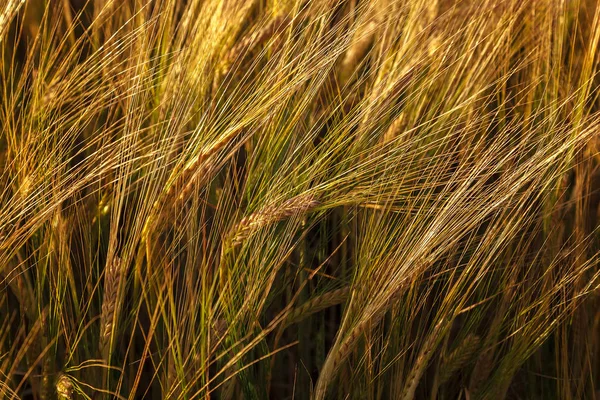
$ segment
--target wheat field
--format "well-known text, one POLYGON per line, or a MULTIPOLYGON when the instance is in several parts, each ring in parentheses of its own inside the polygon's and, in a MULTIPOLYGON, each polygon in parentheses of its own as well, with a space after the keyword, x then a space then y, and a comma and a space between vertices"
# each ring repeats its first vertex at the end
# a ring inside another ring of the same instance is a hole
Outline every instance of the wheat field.
POLYGON ((0 0, 0 397, 8 399, 209 399, 385 400, 600 399, 600 0, 0 0))

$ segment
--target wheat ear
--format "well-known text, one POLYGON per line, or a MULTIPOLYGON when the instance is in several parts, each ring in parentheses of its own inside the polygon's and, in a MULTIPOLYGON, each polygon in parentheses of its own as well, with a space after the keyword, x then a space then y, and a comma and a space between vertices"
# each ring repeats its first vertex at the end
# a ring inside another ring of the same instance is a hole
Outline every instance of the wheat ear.
POLYGON ((438 322, 431 333, 426 340, 415 363, 412 368, 405 385, 401 398, 404 400, 410 400, 414 399, 416 389, 426 368, 439 341, 441 331, 445 324, 446 320, 444 319, 438 322))
POLYGON ((231 231, 230 237, 232 245, 235 246, 240 244, 251 236, 255 232, 261 228, 296 215, 299 215, 315 208, 320 204, 312 194, 301 194, 285 201, 281 204, 270 204, 258 211, 242 219, 231 231))
POLYGON ((377 24, 375 21, 370 21, 356 30, 354 34, 350 45, 340 65, 338 75, 339 75, 340 85, 343 86, 351 79, 360 63, 366 55, 374 40, 377 24))
POLYGON ((406 118, 404 113, 400 113, 397 118, 394 119, 386 131, 383 137, 383 143, 388 143, 394 140, 404 128, 406 124, 406 118))
POLYGON ((268 41, 270 39, 283 28, 288 20, 288 16, 281 15, 276 17, 261 29, 247 35, 228 52, 218 71, 218 79, 215 80, 215 86, 219 84, 224 76, 228 74, 233 64, 238 60, 242 59, 254 49, 268 41))
POLYGON ((328 308, 342 303, 347 300, 350 291, 350 287, 346 287, 328 292, 314 298, 306 302, 302 305, 292 310, 288 316, 284 323, 284 328, 301 321, 313 314, 328 308))
POLYGON ((162 215, 167 212, 175 205, 180 204, 186 200, 193 187, 198 184, 197 179, 200 176, 207 177, 208 173, 213 166, 211 162, 212 156, 229 144, 233 138, 237 136, 242 129, 240 126, 232 129, 223 135, 215 142, 203 150, 195 157, 183 167, 180 173, 174 174, 172 178, 167 184, 165 189, 154 203, 142 230, 142 238, 146 241, 150 226, 162 215), (178 193, 178 188, 182 188, 178 193))
POLYGON ((10 22, 17 14, 20 9, 24 4, 26 0, 9 0, 0 10, 0 42, 2 42, 3 37, 8 28, 10 22))
POLYGON ((439 380, 439 384, 442 385, 450 379, 454 373, 465 366, 473 357, 475 353, 479 348, 481 340, 477 335, 470 334, 443 360, 439 380))
MULTIPOLYGON (((338 369, 341 364, 348 356, 352 348, 362 334, 368 327, 377 325, 385 315, 385 308, 378 308, 367 310, 364 313, 369 317, 364 317, 354 324, 355 325, 348 329, 348 334, 335 345, 331 350, 323 366, 318 380, 314 390, 314 399, 321 400, 325 398, 327 389, 327 384, 338 369)), ((404 291, 398 289, 388 297, 388 304, 394 303, 404 291)), ((339 332, 345 331, 346 323, 347 320, 344 319, 340 328, 339 332)), ((351 299, 345 314, 348 315, 353 303, 351 299)))
POLYGON ((117 312, 117 300, 121 277, 121 261, 117 256, 115 259, 107 265, 105 273, 104 290, 101 315, 100 350, 102 355, 107 361, 110 350, 111 337, 113 329, 115 316, 117 312))

